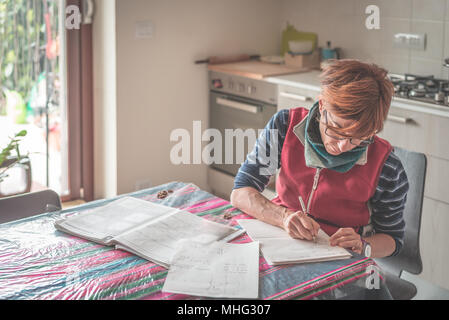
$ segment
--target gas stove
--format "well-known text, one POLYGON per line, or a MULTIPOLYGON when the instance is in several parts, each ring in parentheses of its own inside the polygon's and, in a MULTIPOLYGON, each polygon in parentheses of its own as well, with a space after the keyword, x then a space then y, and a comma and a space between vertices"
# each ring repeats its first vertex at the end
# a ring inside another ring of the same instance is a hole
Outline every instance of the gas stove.
POLYGON ((432 76, 420 76, 409 74, 402 75, 390 74, 389 77, 394 86, 395 94, 396 97, 414 100, 449 107, 449 80, 437 79, 432 76))

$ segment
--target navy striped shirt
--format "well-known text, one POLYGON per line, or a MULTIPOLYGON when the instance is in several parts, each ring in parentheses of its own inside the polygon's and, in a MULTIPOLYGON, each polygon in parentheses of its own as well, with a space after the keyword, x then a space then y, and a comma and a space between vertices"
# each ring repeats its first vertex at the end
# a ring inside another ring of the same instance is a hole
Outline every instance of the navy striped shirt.
MULTIPOLYGON (((396 241, 396 248, 392 255, 393 256, 398 254, 403 245, 405 229, 405 223, 403 216, 409 185, 407 177, 401 161, 394 153, 390 153, 383 166, 375 193, 369 201, 369 205, 371 209, 371 225, 376 233, 382 233, 390 235, 396 241)), ((257 154, 262 153, 269 157, 278 145, 277 156, 277 169, 279 169, 281 161, 281 153, 289 123, 289 110, 285 109, 278 112, 272 117, 259 137, 252 151, 248 154, 247 158, 240 168, 234 180, 234 189, 245 187, 252 187, 262 192, 268 183, 271 175, 275 174, 276 168, 271 168, 257 161, 257 154), (277 130, 277 141, 270 139, 269 130, 277 130), (265 167, 271 174, 264 175, 260 174, 260 167, 265 167)))

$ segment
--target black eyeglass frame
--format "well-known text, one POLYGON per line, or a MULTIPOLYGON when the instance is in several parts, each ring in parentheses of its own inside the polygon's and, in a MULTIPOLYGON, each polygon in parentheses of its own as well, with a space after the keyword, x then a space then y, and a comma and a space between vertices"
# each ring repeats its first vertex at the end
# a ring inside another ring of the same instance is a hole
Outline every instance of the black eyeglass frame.
MULTIPOLYGON (((360 140, 360 143, 356 144, 352 140, 356 138, 350 138, 338 137, 331 135, 327 132, 329 129, 327 115, 327 111, 325 108, 323 111, 325 119, 325 123, 326 127, 324 133, 331 138, 337 140, 345 140, 349 139, 350 144, 355 145, 353 146, 358 146, 362 147, 367 146, 373 143, 374 141, 374 136, 367 140, 360 140)), ((319 112, 318 114, 317 121, 320 122, 319 112)), ((360 139, 355 139, 358 140, 360 139)))

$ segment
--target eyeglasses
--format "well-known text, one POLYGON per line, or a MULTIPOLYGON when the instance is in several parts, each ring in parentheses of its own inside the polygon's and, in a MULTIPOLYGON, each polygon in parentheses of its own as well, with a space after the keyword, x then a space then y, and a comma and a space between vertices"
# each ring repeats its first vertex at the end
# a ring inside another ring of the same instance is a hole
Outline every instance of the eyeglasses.
MULTIPOLYGON (((336 136, 328 133, 328 131, 332 131, 333 130, 328 127, 327 111, 325 108, 323 111, 324 115, 326 128, 325 130, 325 134, 331 138, 337 140, 345 140, 349 139, 349 141, 352 145, 356 146, 360 146, 362 147, 367 146, 373 143, 374 141, 374 136, 369 139, 365 140, 353 138, 347 138, 339 136, 336 136)), ((316 120, 320 122, 320 120, 319 115, 316 120)))

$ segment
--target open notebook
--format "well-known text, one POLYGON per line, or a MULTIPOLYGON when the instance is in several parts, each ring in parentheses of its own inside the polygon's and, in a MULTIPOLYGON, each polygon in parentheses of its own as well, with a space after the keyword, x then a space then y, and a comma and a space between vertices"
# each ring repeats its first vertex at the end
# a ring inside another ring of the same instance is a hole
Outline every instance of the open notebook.
POLYGON ((114 245, 119 249, 128 251, 162 266, 168 268, 179 242, 189 240, 205 244, 211 243, 215 241, 229 241, 241 234, 241 230, 222 224, 210 221, 185 211, 149 202, 144 200, 131 197, 123 197, 104 206, 93 209, 88 212, 56 221, 55 226, 58 230, 96 242, 105 245, 114 245))
POLYGON ((259 241, 262 254, 266 260, 271 265, 327 261, 350 258, 352 256, 346 249, 339 247, 334 247, 329 245, 329 236, 320 229, 315 242, 306 240, 293 239, 282 229, 255 219, 239 219, 238 222, 246 231, 250 238, 254 241, 259 241))

